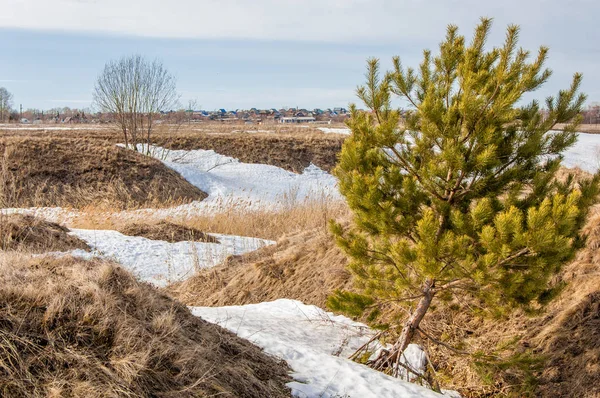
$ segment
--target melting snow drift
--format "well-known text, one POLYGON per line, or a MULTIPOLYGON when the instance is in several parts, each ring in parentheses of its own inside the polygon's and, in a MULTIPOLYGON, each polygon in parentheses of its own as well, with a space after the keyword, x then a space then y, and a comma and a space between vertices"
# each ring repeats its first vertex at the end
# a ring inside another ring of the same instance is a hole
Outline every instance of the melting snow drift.
MULTIPOLYGON (((207 198, 202 201, 180 206, 174 209, 167 209, 171 213, 207 214, 227 208, 266 209, 276 210, 308 201, 327 198, 341 199, 335 177, 312 164, 305 169, 302 174, 293 173, 276 166, 257 164, 242 163, 238 159, 221 155, 211 150, 172 150, 152 146, 149 151, 152 156, 160 160, 166 165, 180 174, 189 182, 208 194, 207 198)), ((140 145, 139 150, 145 153, 145 147, 140 145)))
POLYGON ((351 130, 348 128, 331 128, 319 127, 318 130, 322 131, 322 132, 327 134, 332 133, 342 134, 345 135, 349 135, 351 134, 351 130))
POLYGON ((106 230, 91 230, 73 229, 72 233, 88 243, 93 249, 92 253, 79 250, 73 251, 74 255, 87 258, 97 256, 115 260, 141 280, 146 281, 158 286, 165 286, 170 283, 184 280, 192 276, 198 269, 212 267, 222 262, 228 255, 240 255, 274 243, 276 242, 261 239, 218 234, 210 234, 218 239, 220 243, 191 242, 187 241, 172 243, 140 237, 126 236, 116 231, 106 230))
MULTIPOLYGON (((216 323, 251 341, 269 353, 286 361, 293 371, 292 376, 296 381, 289 383, 294 396, 305 398, 336 397, 375 398, 395 397, 412 398, 422 397, 429 398, 441 397, 441 395, 421 386, 389 376, 360 364, 351 361, 346 358, 371 338, 374 333, 365 325, 294 300, 281 299, 276 301, 242 306, 218 307, 190 307, 192 313, 210 322, 216 323)), ((412 344, 406 352, 406 361, 412 368, 422 368, 424 354, 419 346, 412 344)))

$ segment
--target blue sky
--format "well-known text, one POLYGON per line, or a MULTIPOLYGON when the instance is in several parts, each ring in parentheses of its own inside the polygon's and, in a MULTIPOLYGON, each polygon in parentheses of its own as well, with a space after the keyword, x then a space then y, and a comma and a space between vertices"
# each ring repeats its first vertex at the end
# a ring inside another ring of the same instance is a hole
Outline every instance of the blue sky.
POLYGON ((106 61, 133 53, 159 58, 176 77, 182 104, 194 98, 203 109, 298 106, 307 108, 343 106, 355 101, 354 90, 363 80, 365 60, 372 55, 381 58, 385 67, 393 55, 400 55, 405 65, 418 65, 423 47, 435 50, 449 23, 456 23, 467 38, 481 15, 492 16, 495 20, 490 45, 500 44, 507 23, 521 24, 521 44, 534 52, 541 43, 550 47, 549 66, 555 73, 545 87, 531 96, 542 99, 569 85, 572 72, 584 72, 584 90, 592 101, 600 101, 600 34, 595 21, 600 9, 594 1, 580 0, 568 2, 552 0, 537 1, 509 0, 502 2, 435 0, 426 1, 386 0, 315 0, 293 1, 257 0, 253 1, 225 0, 142 0, 3 0, 0 22, 0 35, 3 45, 0 54, 0 84, 13 93, 15 105, 22 104, 24 108, 85 107, 90 105, 94 81, 106 61))

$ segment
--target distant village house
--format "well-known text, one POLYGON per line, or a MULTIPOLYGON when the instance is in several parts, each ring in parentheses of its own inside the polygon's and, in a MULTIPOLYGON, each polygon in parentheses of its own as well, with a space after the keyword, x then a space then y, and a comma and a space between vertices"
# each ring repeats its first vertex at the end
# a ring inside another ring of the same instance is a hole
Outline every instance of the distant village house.
POLYGON ((280 118, 280 123, 288 124, 295 123, 311 123, 316 121, 317 120, 313 117, 298 117, 294 116, 296 117, 284 117, 280 118))

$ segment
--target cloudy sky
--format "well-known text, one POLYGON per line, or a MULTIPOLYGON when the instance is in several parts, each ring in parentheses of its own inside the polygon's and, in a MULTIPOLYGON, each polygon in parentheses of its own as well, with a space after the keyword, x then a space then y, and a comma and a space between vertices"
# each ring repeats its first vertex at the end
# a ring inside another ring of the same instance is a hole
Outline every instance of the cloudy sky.
POLYGON ((490 45, 501 44, 507 23, 515 23, 521 26, 521 46, 535 51, 540 44, 550 46, 549 66, 554 72, 553 78, 534 97, 543 98, 569 85, 572 74, 577 71, 584 74, 583 91, 589 95, 590 101, 600 101, 600 31, 597 27, 600 4, 594 0, 505 0, 501 1, 469 0, 217 0, 0 0, 0 36, 2 43, 0 54, 0 84, 13 93, 16 106, 22 103, 24 108, 85 107, 90 105, 94 81, 106 61, 135 53, 160 59, 177 78, 182 104, 193 98, 205 109, 297 106, 309 108, 343 106, 355 101, 354 88, 363 81, 365 61, 368 57, 380 57, 385 67, 393 55, 400 55, 405 65, 418 65, 423 48, 435 49, 443 37, 447 23, 454 23, 468 37, 481 16, 494 17, 494 27, 490 45))

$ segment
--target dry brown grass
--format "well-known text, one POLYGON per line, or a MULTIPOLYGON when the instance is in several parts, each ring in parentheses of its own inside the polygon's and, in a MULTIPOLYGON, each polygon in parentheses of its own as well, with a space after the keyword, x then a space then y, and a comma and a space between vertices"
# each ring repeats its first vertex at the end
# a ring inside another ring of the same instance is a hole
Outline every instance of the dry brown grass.
POLYGON ((255 303, 283 298, 295 299, 324 308, 327 297, 334 289, 350 287, 350 275, 346 269, 347 261, 346 257, 336 246, 328 232, 321 228, 299 233, 280 239, 277 244, 243 256, 230 257, 223 265, 209 269, 204 269, 183 283, 169 287, 169 291, 181 301, 189 305, 212 306, 237 305, 255 303))
MULTIPOLYGON (((579 132, 595 134, 600 134, 600 124, 580 124, 578 127, 577 131, 579 132)), ((557 130, 562 130, 565 126, 565 124, 556 124, 553 128, 557 130)))
POLYGON ((190 241, 212 243, 219 243, 218 239, 197 229, 165 221, 161 221, 154 224, 148 224, 136 223, 128 224, 119 229, 122 234, 130 236, 137 236, 144 237, 148 239, 165 241, 173 243, 183 241, 190 241))
POLYGON ((344 138, 336 135, 312 134, 295 135, 269 134, 213 134, 195 131, 184 130, 173 134, 156 134, 153 141, 156 145, 176 150, 191 150, 198 149, 213 150, 219 154, 236 158, 245 163, 258 163, 271 165, 283 168, 287 170, 299 173, 312 163, 324 170, 329 171, 335 166, 344 138))
POLYGON ((91 205, 97 208, 119 209, 136 208, 146 206, 161 207, 203 199, 206 195, 159 161, 99 140, 62 138, 0 138, 0 207, 60 206, 70 208, 83 208, 91 205))
MULTIPOLYGON (((281 210, 273 211, 267 210, 247 210, 237 207, 229 208, 211 215, 186 215, 165 217, 165 221, 208 233, 218 233, 262 238, 276 240, 283 236, 318 228, 326 228, 329 220, 344 217, 349 213, 345 202, 324 199, 291 204, 281 210)), ((129 213, 107 212, 102 209, 96 209, 88 207, 85 212, 71 216, 64 220, 69 227, 87 229, 108 229, 124 231, 130 223, 145 225, 152 225, 156 223, 151 214, 134 212, 129 213)))
POLYGON ((35 253, 42 253, 50 251, 67 251, 76 249, 91 250, 85 242, 78 238, 68 234, 69 230, 63 226, 56 223, 49 222, 29 215, 13 214, 4 214, 0 212, 0 250, 9 251, 21 251, 35 253))
MULTIPOLYGON (((255 134, 289 136, 299 137, 320 136, 325 135, 318 127, 335 128, 346 128, 345 123, 335 123, 329 124, 325 123, 293 124, 286 124, 267 122, 260 124, 228 123, 210 121, 201 121, 203 122, 185 123, 181 125, 177 128, 177 132, 191 133, 222 134, 255 134)), ((165 134, 174 130, 170 125, 160 125, 155 132, 158 134, 165 134)))
POLYGON ((235 397, 289 397, 287 367, 248 342, 221 328, 192 315, 186 307, 160 293, 150 286, 139 282, 118 266, 107 262, 79 260, 67 257, 57 258, 27 258, 23 256, 0 254, 0 396, 11 397, 207 397, 212 396, 235 397))

